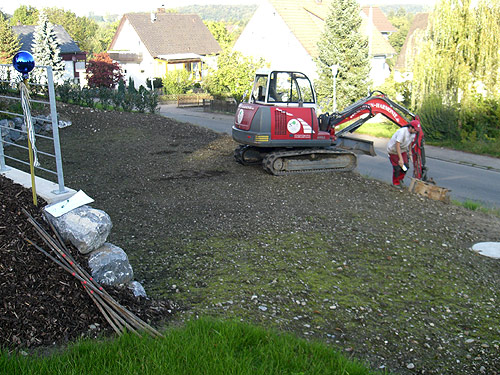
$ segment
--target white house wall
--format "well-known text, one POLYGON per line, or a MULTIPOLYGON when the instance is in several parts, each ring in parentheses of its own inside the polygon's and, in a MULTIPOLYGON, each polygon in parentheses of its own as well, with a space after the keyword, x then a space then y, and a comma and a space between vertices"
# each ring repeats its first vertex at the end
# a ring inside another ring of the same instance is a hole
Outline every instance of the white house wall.
POLYGON ((121 66, 125 81, 128 83, 130 76, 134 81, 135 88, 139 88, 141 85, 147 88, 146 81, 154 77, 154 60, 138 36, 136 32, 130 24, 128 20, 126 20, 123 25, 122 29, 117 38, 114 45, 113 51, 126 52, 137 54, 141 54, 143 59, 140 64, 134 63, 124 63, 118 62, 121 66))
POLYGON ((232 49, 252 58, 264 58, 271 68, 282 70, 294 70, 303 72, 310 78, 314 80, 318 77, 316 70, 316 65, 311 57, 302 45, 293 34, 283 20, 272 6, 267 2, 259 6, 259 7, 245 28, 232 49))

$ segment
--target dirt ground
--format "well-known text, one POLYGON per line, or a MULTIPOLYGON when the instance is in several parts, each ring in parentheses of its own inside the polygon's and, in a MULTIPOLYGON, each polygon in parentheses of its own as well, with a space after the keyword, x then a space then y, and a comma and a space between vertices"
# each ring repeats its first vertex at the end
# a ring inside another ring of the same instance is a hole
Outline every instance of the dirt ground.
MULTIPOLYGON (((58 104, 59 118, 73 122, 60 132, 66 186, 84 191, 96 201, 91 206, 107 211, 114 223, 109 241, 127 251, 136 277, 154 299, 170 300, 180 307, 166 323, 182 321, 203 315, 242 320, 324 342, 377 368, 400 374, 497 374, 500 367, 500 335, 499 322, 500 261, 477 255, 469 249, 474 242, 500 241, 500 219, 394 189, 386 183, 367 179, 356 173, 315 174, 279 177, 268 175, 258 166, 245 167, 236 163, 232 155, 236 145, 231 138, 194 125, 179 123, 157 115, 107 112, 58 104)), ((13 230, 10 234, 15 237, 19 231, 13 230)))

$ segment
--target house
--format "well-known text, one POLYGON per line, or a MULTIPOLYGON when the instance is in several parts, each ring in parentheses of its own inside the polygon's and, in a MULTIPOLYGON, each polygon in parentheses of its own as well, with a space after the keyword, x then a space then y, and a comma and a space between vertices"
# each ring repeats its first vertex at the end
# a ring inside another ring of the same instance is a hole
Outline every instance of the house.
POLYGON ((198 15, 188 15, 172 13, 167 13, 161 7, 156 13, 129 13, 124 15, 121 20, 110 46, 108 53, 113 60, 121 65, 126 81, 132 78, 136 87, 146 86, 146 80, 164 77, 167 72, 179 69, 187 70, 192 73, 194 78, 199 81, 206 75, 208 67, 216 63, 216 55, 221 52, 221 47, 198 15))
POLYGON ((429 23, 429 13, 419 13, 414 16, 409 29, 408 34, 396 61, 395 66, 396 74, 395 79, 399 81, 412 78, 412 73, 413 62, 418 50, 418 43, 422 41, 429 23))
POLYGON ((376 28, 386 39, 393 33, 397 31, 397 30, 388 19, 379 7, 373 6, 363 6, 362 11, 365 15, 373 20, 373 24, 376 28))
MULTIPOLYGON (((319 54, 317 44, 324 30, 325 21, 328 15, 332 0, 268 0, 261 3, 233 47, 234 50, 255 58, 263 58, 274 68, 296 70, 303 72, 312 79, 317 79, 318 75, 315 60, 319 54)), ((389 67, 385 62, 386 58, 392 57, 396 52, 375 26, 375 20, 370 22, 369 13, 367 16, 361 9, 362 24, 361 29, 369 38, 372 61, 372 67, 370 75, 377 85, 389 75, 389 67)), ((384 31, 390 33, 394 28, 384 26, 384 31)), ((372 14, 380 14, 376 11, 372 14)))
MULTIPOLYGON (((84 75, 86 68, 86 52, 81 51, 76 42, 72 39, 62 25, 54 25, 54 30, 60 50, 60 56, 64 62, 65 66, 65 73, 63 77, 64 80, 70 80, 76 83, 80 82, 81 76, 84 75)), ((31 53, 36 26, 24 25, 12 26, 13 33, 19 36, 20 42, 21 50, 27 51, 31 53)))

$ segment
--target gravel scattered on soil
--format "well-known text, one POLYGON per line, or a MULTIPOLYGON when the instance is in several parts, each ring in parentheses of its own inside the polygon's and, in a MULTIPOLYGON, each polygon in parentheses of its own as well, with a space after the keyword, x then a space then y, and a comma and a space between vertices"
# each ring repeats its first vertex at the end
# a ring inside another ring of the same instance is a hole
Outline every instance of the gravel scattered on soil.
POLYGON ((268 175, 259 167, 244 167, 233 160, 234 143, 231 138, 194 125, 180 123, 157 115, 107 112, 59 104, 60 119, 72 121, 73 125, 60 130, 66 186, 84 191, 96 201, 92 206, 106 211, 114 222, 109 241, 127 251, 137 279, 151 296, 172 300, 183 308, 173 318, 176 322, 202 315, 238 319, 325 342, 346 353, 368 362, 373 369, 381 368, 397 374, 497 374, 500 367, 500 311, 499 306, 500 262, 471 252, 470 247, 474 242, 500 240, 500 219, 394 189, 385 183, 365 178, 356 173, 313 174, 279 177, 268 175))

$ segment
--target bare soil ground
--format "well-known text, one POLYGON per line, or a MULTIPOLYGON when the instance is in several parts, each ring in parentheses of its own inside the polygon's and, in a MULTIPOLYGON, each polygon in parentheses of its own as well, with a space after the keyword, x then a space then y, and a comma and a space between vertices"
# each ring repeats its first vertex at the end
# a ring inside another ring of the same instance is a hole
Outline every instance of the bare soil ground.
MULTIPOLYGON (((72 121, 72 126, 60 130, 66 186, 84 191, 96 200, 92 206, 108 212, 114 224, 109 241, 123 248, 128 254, 136 276, 151 297, 169 300, 182 307, 172 318, 166 314, 167 324, 203 315, 242 320, 274 329, 293 332, 300 336, 325 342, 378 368, 401 374, 497 374, 500 367, 500 311, 499 306, 500 262, 473 253, 469 248, 477 241, 500 241, 500 222, 498 218, 396 190, 382 182, 366 179, 356 173, 316 174, 277 177, 266 174, 260 167, 244 167, 234 162, 232 154, 236 144, 228 137, 194 125, 179 123, 157 115, 107 112, 58 104, 60 119, 72 121)), ((5 257, 13 257, 11 241, 26 230, 9 227, 2 232, 1 268, 5 257)), ((28 271, 21 272, 20 278, 32 278, 32 286, 55 271, 28 271)), ((81 323, 79 312, 70 317, 84 332, 88 331, 88 322, 81 323)), ((27 298, 17 309, 32 312, 34 302, 27 298)), ((16 208, 4 203, 7 198, 2 190, 3 211, 16 212, 16 208)), ((77 287, 61 285, 64 293, 77 287)), ((25 340, 15 346, 29 346, 25 340)))

